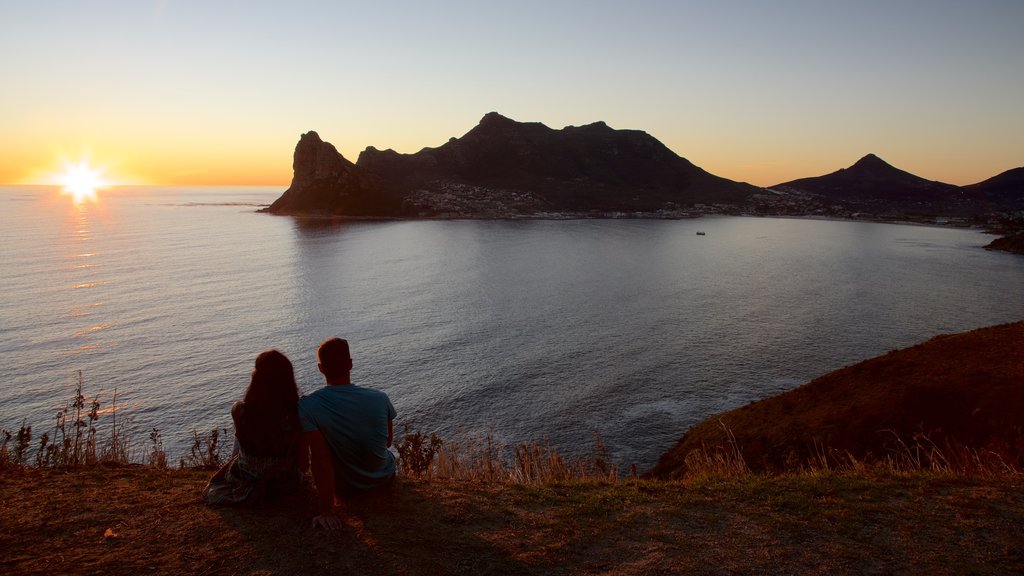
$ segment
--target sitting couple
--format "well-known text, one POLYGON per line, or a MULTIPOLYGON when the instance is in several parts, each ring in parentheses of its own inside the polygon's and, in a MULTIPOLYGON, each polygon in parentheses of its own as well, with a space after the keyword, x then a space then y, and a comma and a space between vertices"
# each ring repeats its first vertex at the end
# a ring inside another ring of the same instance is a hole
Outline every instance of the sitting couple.
POLYGON ((330 530, 341 526, 341 521, 333 511, 341 497, 358 494, 391 483, 397 470, 394 457, 388 449, 392 445, 395 410, 386 393, 352 384, 350 374, 353 365, 347 340, 332 338, 321 344, 317 352, 319 369, 326 381, 326 386, 299 399, 292 363, 276 349, 264 352, 257 357, 249 386, 242 400, 232 406, 237 452, 208 483, 203 495, 208 504, 258 503, 267 497, 293 492, 300 487, 305 471, 311 467, 319 502, 319 512, 312 525, 330 530))

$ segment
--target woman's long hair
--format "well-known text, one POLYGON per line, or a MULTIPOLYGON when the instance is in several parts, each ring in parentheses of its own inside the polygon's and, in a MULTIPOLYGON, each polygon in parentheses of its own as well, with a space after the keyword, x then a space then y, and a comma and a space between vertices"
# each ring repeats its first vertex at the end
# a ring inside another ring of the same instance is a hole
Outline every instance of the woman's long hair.
POLYGON ((299 426, 297 409, 298 393, 292 364, 285 355, 276 350, 269 350, 260 354, 256 359, 250 383, 244 396, 245 424, 244 429, 235 431, 244 449, 260 456, 279 455, 288 449, 299 432, 299 426))

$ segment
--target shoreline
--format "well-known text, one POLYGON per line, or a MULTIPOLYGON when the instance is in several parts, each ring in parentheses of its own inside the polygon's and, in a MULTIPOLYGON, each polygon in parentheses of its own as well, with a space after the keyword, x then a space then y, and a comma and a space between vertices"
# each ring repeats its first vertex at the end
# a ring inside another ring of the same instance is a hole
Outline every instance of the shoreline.
POLYGON ((264 207, 254 212, 280 217, 290 217, 300 222, 319 223, 374 222, 459 221, 569 221, 592 220, 696 220, 704 218, 724 217, 770 219, 788 219, 818 221, 886 224, 948 229, 964 229, 975 230, 998 237, 990 243, 978 247, 991 251, 999 251, 1015 254, 1024 254, 1024 248, 1003 247, 1014 238, 1022 234, 1018 231, 999 231, 989 225, 955 222, 951 221, 944 223, 915 220, 897 220, 881 218, 858 218, 822 215, 780 214, 691 213, 668 215, 645 213, 606 213, 597 215, 578 213, 488 216, 484 215, 468 216, 427 216, 405 217, 352 216, 317 214, 283 214, 271 213, 264 207))

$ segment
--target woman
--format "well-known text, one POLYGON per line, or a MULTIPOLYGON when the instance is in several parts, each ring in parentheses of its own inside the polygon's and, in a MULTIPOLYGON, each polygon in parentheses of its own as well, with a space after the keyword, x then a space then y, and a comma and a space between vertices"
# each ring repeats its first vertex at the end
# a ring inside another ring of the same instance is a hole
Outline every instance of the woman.
POLYGON ((207 504, 229 505, 247 503, 260 504, 265 498, 293 492, 300 486, 309 459, 300 457, 299 445, 301 434, 297 411, 298 391, 291 362, 278 350, 270 350, 260 354, 256 360, 250 383, 243 400, 235 403, 231 412, 234 423, 237 453, 211 479, 204 491, 207 504))

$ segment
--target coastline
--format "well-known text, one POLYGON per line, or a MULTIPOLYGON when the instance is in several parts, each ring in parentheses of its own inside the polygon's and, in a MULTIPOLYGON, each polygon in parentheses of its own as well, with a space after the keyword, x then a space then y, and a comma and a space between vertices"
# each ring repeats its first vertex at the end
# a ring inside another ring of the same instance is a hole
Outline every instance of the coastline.
POLYGON ((300 221, 320 223, 430 221, 564 221, 587 220, 694 220, 711 217, 763 218, 839 222, 861 222, 937 228, 971 229, 998 236, 996 240, 980 247, 987 250, 1002 251, 1015 254, 1024 254, 1024 239, 1011 244, 1013 238, 1020 238, 1022 233, 1018 231, 998 231, 990 225, 952 220, 945 222, 936 222, 942 217, 925 219, 897 219, 873 217, 860 218, 809 214, 770 214, 721 212, 695 213, 691 212, 668 214, 642 212, 624 213, 567 213, 496 215, 444 215, 408 217, 352 216, 321 214, 276 214, 268 211, 266 206, 254 212, 275 216, 290 217, 300 221))

